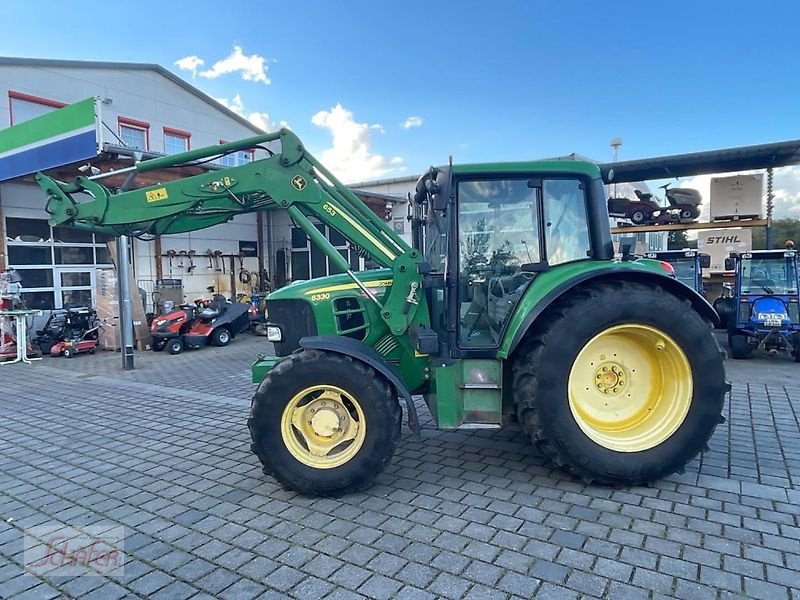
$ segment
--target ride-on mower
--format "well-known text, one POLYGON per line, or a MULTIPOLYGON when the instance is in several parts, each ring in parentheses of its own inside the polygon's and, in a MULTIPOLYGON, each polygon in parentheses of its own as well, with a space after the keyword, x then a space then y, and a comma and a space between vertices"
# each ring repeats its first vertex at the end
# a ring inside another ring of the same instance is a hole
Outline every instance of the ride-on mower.
POLYGON ((668 183, 661 187, 665 192, 667 204, 663 206, 653 199, 653 194, 634 189, 637 200, 618 197, 609 198, 608 203, 609 216, 629 219, 635 225, 682 223, 691 222, 697 219, 700 214, 699 205, 703 202, 699 191, 689 188, 670 188, 668 183))
POLYGON ((671 264, 675 272, 675 278, 702 295, 703 292, 703 269, 710 268, 710 255, 695 250, 687 249, 685 250, 671 250, 645 253, 645 257, 667 262, 671 264))
POLYGON ((711 332, 717 315, 701 296, 672 277, 659 260, 615 260, 601 169, 581 159, 434 167, 421 176, 410 204, 413 242, 411 246, 310 154, 296 136, 286 129, 244 140, 139 162, 128 170, 133 174, 202 161, 248 149, 268 149, 268 158, 138 189, 112 192, 95 178, 63 183, 41 174, 36 177, 46 196, 50 223, 114 233, 160 235, 198 230, 254 211, 283 210, 326 256, 333 275, 292 284, 269 294, 267 335, 278 355, 259 357, 251 369, 257 386, 248 421, 253 449, 266 471, 287 487, 310 495, 336 495, 366 488, 388 464, 401 438, 402 397, 412 431, 419 436, 420 424, 412 394, 422 394, 437 426, 443 429, 495 429, 515 417, 544 455, 583 480, 621 485, 644 484, 680 470, 704 448, 720 418, 726 389, 722 352, 711 332), (338 232, 380 268, 358 272, 320 230, 320 223, 338 232))
POLYGON ((221 295, 216 294, 208 304, 182 305, 166 314, 154 316, 151 325, 152 349, 157 352, 165 349, 171 354, 178 354, 186 348, 195 348, 209 344, 220 347, 227 346, 234 337, 249 327, 249 305, 241 303, 230 303, 221 295))
POLYGON ((798 312, 798 275, 796 250, 766 250, 743 253, 732 253, 725 261, 725 270, 735 270, 736 278, 733 292, 734 308, 728 318, 728 339, 733 359, 744 359, 749 357, 754 349, 765 350, 772 356, 784 351, 794 357, 795 361, 800 362, 800 316, 798 312))

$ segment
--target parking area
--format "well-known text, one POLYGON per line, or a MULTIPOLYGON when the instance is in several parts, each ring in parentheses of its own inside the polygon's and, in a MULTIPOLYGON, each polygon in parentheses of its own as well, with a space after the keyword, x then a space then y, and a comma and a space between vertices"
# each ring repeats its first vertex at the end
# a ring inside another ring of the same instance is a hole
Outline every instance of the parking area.
POLYGON ((800 366, 789 359, 761 357, 726 365, 733 388, 725 410, 727 419, 710 441, 710 448, 683 473, 646 488, 620 489, 586 485, 551 467, 516 426, 497 431, 436 432, 424 404, 417 403, 424 426, 423 441, 415 441, 406 428, 393 462, 369 490, 339 500, 306 498, 282 490, 261 468, 250 451, 246 420, 251 391, 249 366, 257 353, 271 351, 265 339, 243 335, 226 348, 207 348, 174 356, 151 353, 137 355, 137 370, 122 373, 118 353, 0 367, 0 596, 4 598, 277 598, 574 598, 800 598, 800 366), (120 575, 55 577, 25 571, 23 531, 38 525, 124 527, 124 570, 120 575))

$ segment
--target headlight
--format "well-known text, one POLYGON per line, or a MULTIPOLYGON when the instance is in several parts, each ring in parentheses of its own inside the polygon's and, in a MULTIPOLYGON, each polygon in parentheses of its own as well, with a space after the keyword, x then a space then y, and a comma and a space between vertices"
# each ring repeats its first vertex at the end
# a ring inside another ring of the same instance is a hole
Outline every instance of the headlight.
POLYGON ((266 330, 267 336, 268 341, 273 342, 282 342, 282 333, 280 327, 276 326, 269 325, 266 330))
POLYGON ((166 323, 167 323, 167 319, 161 319, 156 321, 156 326, 160 326, 166 323))

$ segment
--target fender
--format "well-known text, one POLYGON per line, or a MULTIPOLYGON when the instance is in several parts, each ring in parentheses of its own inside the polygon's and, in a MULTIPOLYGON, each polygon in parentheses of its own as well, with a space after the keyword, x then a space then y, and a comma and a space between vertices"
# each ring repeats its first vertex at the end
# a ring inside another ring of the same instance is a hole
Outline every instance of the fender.
POLYGON ((406 402, 407 410, 408 425, 417 441, 421 438, 421 429, 417 412, 409 390, 394 367, 385 361, 383 357, 373 348, 356 339, 343 336, 309 336, 300 339, 299 344, 304 349, 315 349, 333 352, 349 356, 362 362, 373 368, 385 377, 396 389, 406 402))
POLYGON ((640 282, 661 287, 678 297, 689 300, 693 308, 716 326, 719 324, 719 316, 709 302, 695 290, 677 280, 672 277, 648 270, 616 267, 587 271, 572 278, 548 292, 526 316, 522 323, 517 329, 507 352, 503 358, 510 356, 522 340, 525 334, 534 324, 538 317, 561 297, 582 283, 612 279, 616 281, 622 280, 640 282))

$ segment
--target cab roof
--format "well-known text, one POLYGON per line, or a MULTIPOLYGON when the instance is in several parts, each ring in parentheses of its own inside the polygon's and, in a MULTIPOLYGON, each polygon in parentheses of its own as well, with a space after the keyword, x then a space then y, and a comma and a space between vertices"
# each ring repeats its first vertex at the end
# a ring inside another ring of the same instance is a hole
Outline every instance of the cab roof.
POLYGON ((467 175, 474 174, 478 175, 488 173, 499 174, 503 173, 516 174, 548 173, 557 174, 574 174, 583 176, 593 179, 601 177, 600 167, 595 163, 589 161, 569 159, 557 160, 545 160, 518 162, 502 162, 473 164, 453 165, 452 172, 456 175, 467 175))

